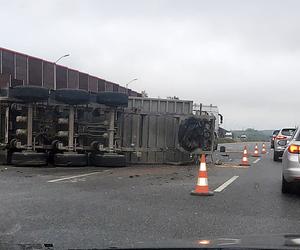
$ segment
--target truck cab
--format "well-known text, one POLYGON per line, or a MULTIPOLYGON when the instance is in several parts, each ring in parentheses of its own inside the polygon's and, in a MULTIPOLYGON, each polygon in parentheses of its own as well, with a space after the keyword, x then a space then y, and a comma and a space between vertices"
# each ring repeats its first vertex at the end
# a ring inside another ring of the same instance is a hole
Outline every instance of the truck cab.
POLYGON ((219 135, 219 130, 220 126, 223 122, 223 115, 219 113, 218 106, 212 105, 213 104, 207 105, 199 104, 201 105, 194 104, 195 108, 197 109, 197 113, 205 114, 209 115, 213 115, 215 118, 215 139, 214 150, 217 150, 218 146, 218 143, 217 143, 219 135))
POLYGON ((218 106, 215 106, 211 104, 209 105, 202 105, 202 112, 204 112, 215 117, 215 150, 217 150, 218 145, 217 140, 219 136, 219 128, 220 126, 223 122, 223 115, 219 113, 218 106))

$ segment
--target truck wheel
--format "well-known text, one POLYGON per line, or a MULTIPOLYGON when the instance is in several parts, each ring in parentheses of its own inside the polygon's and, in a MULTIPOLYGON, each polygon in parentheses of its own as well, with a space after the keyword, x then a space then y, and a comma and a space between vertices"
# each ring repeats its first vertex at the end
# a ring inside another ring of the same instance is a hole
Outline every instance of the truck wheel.
POLYGON ((110 153, 100 154, 99 154, 94 153, 90 154, 90 161, 92 165, 99 167, 125 167, 126 165, 126 160, 125 155, 117 154, 113 153, 109 154, 110 153))
POLYGON ((279 161, 279 152, 275 151, 273 153, 273 159, 275 162, 279 161))
POLYGON ((34 152, 30 151, 23 151, 21 152, 13 152, 11 156, 11 164, 18 166, 45 166, 47 165, 48 155, 47 153, 34 152))
POLYGON ((84 104, 89 103, 89 94, 87 91, 79 89, 59 89, 54 91, 55 100, 66 104, 73 105, 84 104))
POLYGON ((128 105, 128 95, 124 94, 125 93, 109 92, 100 92, 102 93, 98 93, 96 99, 97 103, 102 104, 109 106, 122 106, 127 107, 128 105))
POLYGON ((55 166, 68 167, 82 167, 87 166, 87 156, 86 154, 68 153, 62 154, 64 153, 58 153, 54 155, 54 157, 53 162, 55 166))
POLYGON ((25 102, 35 102, 47 100, 49 97, 49 89, 43 87, 35 86, 15 86, 17 87, 10 88, 9 91, 9 97, 19 99, 25 102))
POLYGON ((291 184, 287 182, 284 178, 284 176, 282 176, 282 193, 289 193, 291 190, 291 184))

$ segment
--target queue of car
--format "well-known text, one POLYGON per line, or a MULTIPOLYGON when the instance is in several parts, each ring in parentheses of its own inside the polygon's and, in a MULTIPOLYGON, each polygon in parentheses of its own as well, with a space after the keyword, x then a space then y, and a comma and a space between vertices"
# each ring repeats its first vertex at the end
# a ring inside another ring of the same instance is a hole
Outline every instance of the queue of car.
POLYGON ((271 140, 271 148, 274 148, 273 157, 273 161, 279 161, 280 157, 282 157, 282 193, 289 193, 293 191, 300 186, 300 127, 296 128, 283 128, 279 130, 274 130, 271 140))

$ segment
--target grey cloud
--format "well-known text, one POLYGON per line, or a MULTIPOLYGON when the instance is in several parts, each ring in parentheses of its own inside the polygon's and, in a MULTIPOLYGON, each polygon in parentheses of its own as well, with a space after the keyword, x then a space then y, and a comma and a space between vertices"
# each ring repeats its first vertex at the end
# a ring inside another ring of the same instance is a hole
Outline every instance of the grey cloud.
POLYGON ((152 96, 164 97, 174 95, 199 102, 217 104, 224 115, 226 128, 239 128, 252 126, 256 128, 275 128, 286 125, 297 123, 297 88, 300 77, 299 65, 300 53, 299 13, 300 1, 221 1, 180 1, 176 0, 164 1, 129 1, 114 0, 108 1, 34 1, 19 1, 1 2, 3 23, 1 31, 1 46, 44 58, 53 61, 65 52, 72 55, 61 63, 122 84, 136 77, 140 80, 132 83, 131 87, 139 91, 145 90, 152 96))

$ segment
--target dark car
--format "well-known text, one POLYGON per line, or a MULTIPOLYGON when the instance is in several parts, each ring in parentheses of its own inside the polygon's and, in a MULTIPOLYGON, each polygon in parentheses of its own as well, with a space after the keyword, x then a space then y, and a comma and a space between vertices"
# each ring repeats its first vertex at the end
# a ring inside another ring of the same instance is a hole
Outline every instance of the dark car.
POLYGON ((280 130, 274 130, 272 134, 271 141, 271 148, 274 148, 274 141, 280 130))

